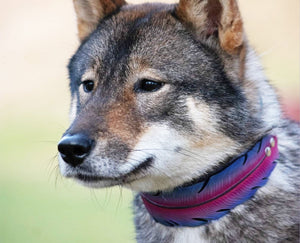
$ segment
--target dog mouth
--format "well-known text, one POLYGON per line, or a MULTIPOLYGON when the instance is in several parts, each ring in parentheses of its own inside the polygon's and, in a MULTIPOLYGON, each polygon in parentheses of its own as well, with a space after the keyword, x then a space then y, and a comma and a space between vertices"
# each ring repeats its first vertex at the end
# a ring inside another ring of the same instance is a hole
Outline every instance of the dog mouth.
POLYGON ((74 168, 71 173, 68 173, 64 176, 71 178, 73 178, 83 184, 89 186, 96 187, 120 185, 127 184, 139 179, 145 176, 145 172, 151 167, 154 160, 154 157, 149 157, 134 167, 132 168, 127 172, 118 176, 105 176, 94 174, 90 171, 88 172, 80 168, 74 168))

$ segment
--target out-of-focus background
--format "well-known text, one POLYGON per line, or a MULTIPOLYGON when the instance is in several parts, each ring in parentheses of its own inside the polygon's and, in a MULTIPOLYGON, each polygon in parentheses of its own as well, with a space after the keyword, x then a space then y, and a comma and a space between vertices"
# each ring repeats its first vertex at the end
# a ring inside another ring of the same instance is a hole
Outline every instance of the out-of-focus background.
MULTIPOLYGON (((69 96, 66 64, 78 45, 75 17, 71 0, 24 0, 7 1, 0 0, 0 142, 0 243, 27 242, 134 242, 134 231, 131 204, 132 193, 125 189, 116 188, 112 189, 92 190, 80 186, 71 181, 60 177, 57 168, 56 150, 57 142, 68 125, 68 116, 69 96)), ((287 116, 299 120, 299 0, 240 0, 240 5, 249 39, 260 55, 268 76, 277 89, 287 116)))

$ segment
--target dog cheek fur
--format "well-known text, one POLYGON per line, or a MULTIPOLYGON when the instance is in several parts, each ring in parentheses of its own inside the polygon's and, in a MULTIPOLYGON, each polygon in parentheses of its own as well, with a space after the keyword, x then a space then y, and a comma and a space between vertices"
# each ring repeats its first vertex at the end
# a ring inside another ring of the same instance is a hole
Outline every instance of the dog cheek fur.
POLYGON ((182 126, 179 130, 178 124, 174 124, 170 126, 169 120, 165 119, 163 124, 161 119, 159 123, 152 122, 149 128, 145 131, 137 144, 129 155, 129 160, 138 161, 144 160, 151 155, 154 159, 153 162, 144 177, 134 182, 127 186, 136 191, 150 191, 165 190, 192 180, 208 172, 209 168, 215 166, 226 157, 230 157, 240 149, 240 145, 219 130, 217 121, 213 115, 213 111, 204 102, 200 102, 190 97, 186 99, 185 106, 185 119, 189 124, 189 128, 184 130, 182 126))

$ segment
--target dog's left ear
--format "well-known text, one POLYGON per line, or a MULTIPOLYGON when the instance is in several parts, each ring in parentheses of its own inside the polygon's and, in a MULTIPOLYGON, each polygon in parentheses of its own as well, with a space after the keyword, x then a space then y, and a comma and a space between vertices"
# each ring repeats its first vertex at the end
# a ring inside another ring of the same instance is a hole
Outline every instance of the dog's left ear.
POLYGON ((209 37, 214 35, 219 37, 218 38, 221 48, 230 54, 234 54, 238 52, 244 41, 244 36, 243 25, 241 17, 236 0, 180 0, 180 1, 176 9, 176 14, 180 19, 191 27, 195 31, 197 36, 209 37))
POLYGON ((78 36, 81 41, 85 39, 91 32, 95 30, 100 20, 109 15, 115 12, 122 6, 126 4, 125 0, 73 0, 75 11, 77 16, 78 32, 78 36))

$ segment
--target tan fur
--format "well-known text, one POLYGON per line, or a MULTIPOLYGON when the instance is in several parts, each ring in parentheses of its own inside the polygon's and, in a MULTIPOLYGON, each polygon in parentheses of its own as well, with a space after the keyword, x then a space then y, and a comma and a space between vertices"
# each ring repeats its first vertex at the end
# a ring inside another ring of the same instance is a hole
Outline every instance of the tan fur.
POLYGON ((234 141, 225 135, 218 131, 217 126, 216 119, 213 114, 215 112, 208 105, 203 102, 196 101, 194 98, 188 98, 186 103, 189 109, 189 113, 192 120, 195 121, 197 129, 196 139, 194 140, 190 135, 189 139, 191 142, 191 148, 196 149, 205 149, 210 148, 214 151, 222 151, 224 147, 231 148, 237 148, 238 144, 234 141), (218 143, 215 142, 218 141, 218 143))
POLYGON ((242 46, 244 39, 243 24, 240 13, 238 7, 238 6, 235 0, 224 0, 226 1, 221 1, 221 3, 223 7, 223 11, 219 27, 219 36, 221 47, 226 51, 231 54, 233 54, 237 52, 238 48, 242 46))
POLYGON ((125 143, 132 146, 135 145, 139 136, 142 131, 142 125, 140 117, 139 117, 135 108, 136 106, 135 101, 135 97, 132 91, 126 90, 122 96, 122 100, 112 105, 108 112, 106 116, 106 121, 108 125, 108 131, 112 134, 119 137, 125 143))
POLYGON ((222 48, 224 50, 230 54, 237 54, 244 41, 243 23, 238 8, 236 1, 232 0, 225 0, 221 1, 215 0, 202 0, 197 2, 188 0, 181 0, 177 8, 177 15, 184 21, 194 29, 200 35, 208 36, 212 34, 216 31, 218 31, 219 41, 222 48))
POLYGON ((82 76, 81 81, 82 82, 83 82, 87 80, 92 80, 96 81, 97 80, 96 77, 96 70, 94 70, 98 67, 96 66, 92 69, 87 70, 82 76))
POLYGON ((74 5, 77 18, 78 36, 81 41, 85 39, 97 26, 100 20, 106 16, 112 13, 125 4, 125 0, 73 0, 74 5))

